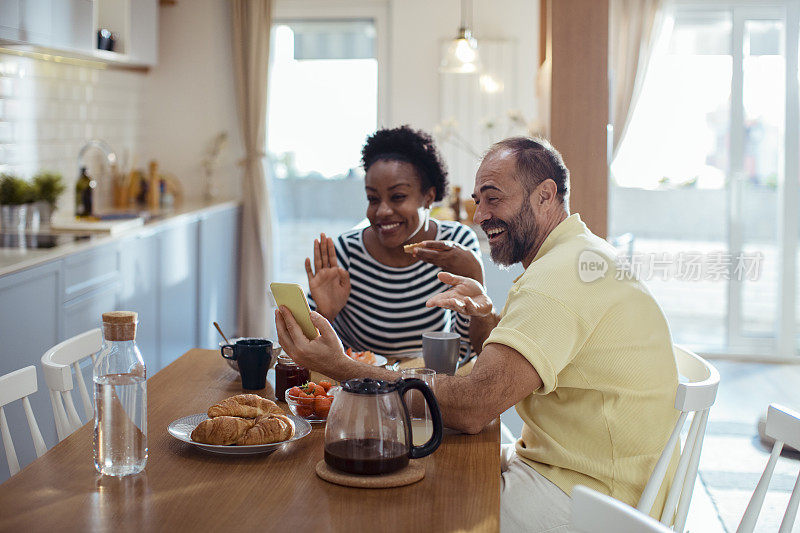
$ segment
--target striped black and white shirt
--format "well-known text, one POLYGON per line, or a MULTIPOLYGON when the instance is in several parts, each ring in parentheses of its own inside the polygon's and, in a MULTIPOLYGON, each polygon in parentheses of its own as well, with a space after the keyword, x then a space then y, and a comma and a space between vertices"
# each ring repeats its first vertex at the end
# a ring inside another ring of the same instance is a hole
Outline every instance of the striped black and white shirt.
MULTIPOLYGON (((379 262, 370 255, 363 242, 363 229, 354 229, 340 235, 335 243, 338 264, 350 273, 351 290, 347 302, 332 324, 344 345, 358 351, 369 350, 382 355, 396 355, 422 351, 422 333, 433 331, 457 331, 465 342, 461 348, 462 357, 469 352, 469 317, 438 307, 428 308, 424 305, 429 298, 450 288, 436 277, 443 270, 435 265, 421 261, 406 267, 390 267, 379 262)), ((456 222, 431 220, 437 225, 436 240, 449 240, 459 243, 472 252, 481 261, 478 239, 474 231, 467 226, 456 222)), ((309 297, 309 304, 315 309, 314 301, 309 297)))

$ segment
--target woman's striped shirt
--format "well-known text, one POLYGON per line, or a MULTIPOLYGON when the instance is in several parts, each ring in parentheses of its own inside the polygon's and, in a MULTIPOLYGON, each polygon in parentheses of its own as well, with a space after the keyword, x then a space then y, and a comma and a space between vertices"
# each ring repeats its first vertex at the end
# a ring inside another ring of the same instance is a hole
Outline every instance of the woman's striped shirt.
MULTIPOLYGON (((443 270, 435 265, 421 261, 406 267, 390 267, 379 262, 371 256, 364 246, 362 229, 354 229, 340 235, 335 242, 337 261, 350 275, 351 291, 346 304, 336 317, 332 324, 345 346, 358 351, 369 350, 382 355, 398 355, 410 352, 420 352, 422 348, 422 334, 431 331, 457 331, 466 342, 461 347, 462 356, 467 354, 469 349, 469 317, 438 307, 428 308, 424 305, 429 298, 450 288, 436 277, 443 270)), ((456 222, 431 220, 437 225, 436 240, 447 240, 459 243, 472 252, 481 261, 478 239, 474 231, 467 226, 456 222)), ((314 308, 312 299, 308 302, 314 308)))

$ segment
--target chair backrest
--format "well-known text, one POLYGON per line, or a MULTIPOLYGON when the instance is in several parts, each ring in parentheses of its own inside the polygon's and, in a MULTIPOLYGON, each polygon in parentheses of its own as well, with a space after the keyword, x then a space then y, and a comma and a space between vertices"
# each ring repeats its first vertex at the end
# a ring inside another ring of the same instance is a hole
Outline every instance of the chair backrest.
MULTIPOLYGON (((769 460, 752 496, 738 528, 736 533, 749 533, 754 530, 776 463, 784 444, 788 444, 796 449, 800 449, 800 414, 785 407, 775 404, 771 404, 768 410, 765 434, 775 440, 769 460)), ((800 501, 800 473, 799 473, 779 529, 779 533, 789 533, 792 529, 800 501)))
POLYGON ((100 350, 102 343, 102 337, 100 328, 96 328, 73 337, 57 345, 45 352, 41 359, 45 380, 49 390, 59 442, 80 427, 82 423, 73 403, 71 392, 73 388, 73 369, 82 401, 85 420, 93 418, 93 405, 80 368, 80 361, 88 357, 94 362, 96 352, 100 350))
POLYGON ((32 394, 38 390, 35 366, 29 366, 0 377, 0 432, 11 476, 15 474, 20 470, 19 463, 11 437, 10 431, 4 410, 4 406, 14 401, 21 399, 37 457, 41 457, 45 453, 46 448, 28 398, 32 394))
POLYGON ((572 488, 571 505, 572 512, 571 521, 572 529, 582 533, 671 533, 670 529, 649 516, 618 500, 584 486, 579 485, 572 488))
POLYGON ((665 505, 660 518, 661 522, 679 532, 683 532, 696 478, 699 460, 710 408, 714 404, 720 379, 718 371, 704 359, 684 348, 675 345, 674 352, 679 375, 685 379, 677 385, 675 406, 680 412, 678 420, 644 490, 637 506, 638 511, 649 514, 665 477, 676 445, 689 413, 693 413, 691 425, 681 453, 677 469, 668 493, 665 505))

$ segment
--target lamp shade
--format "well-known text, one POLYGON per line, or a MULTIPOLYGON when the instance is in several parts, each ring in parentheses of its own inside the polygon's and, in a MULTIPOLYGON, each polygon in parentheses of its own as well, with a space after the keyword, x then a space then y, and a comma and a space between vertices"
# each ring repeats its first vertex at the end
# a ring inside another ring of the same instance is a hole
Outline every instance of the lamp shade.
POLYGON ((481 67, 478 49, 478 44, 476 40, 468 29, 461 27, 458 36, 450 42, 440 64, 439 71, 443 73, 478 73, 481 67))

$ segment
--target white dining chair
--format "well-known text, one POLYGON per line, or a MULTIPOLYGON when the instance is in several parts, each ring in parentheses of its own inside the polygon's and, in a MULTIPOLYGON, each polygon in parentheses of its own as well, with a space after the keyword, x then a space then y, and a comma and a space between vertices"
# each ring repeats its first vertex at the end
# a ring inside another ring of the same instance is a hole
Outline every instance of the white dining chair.
POLYGON ((661 524, 672 527, 674 531, 683 532, 695 483, 702 446, 710 408, 715 402, 720 379, 718 371, 709 363, 694 353, 676 345, 674 351, 678 372, 683 379, 678 385, 675 400, 675 408, 680 411, 679 418, 640 498, 636 509, 646 514, 650 513, 665 477, 676 445, 689 414, 693 413, 691 425, 682 449, 677 469, 671 484, 660 519, 661 524))
POLYGON ((5 406, 17 400, 21 400, 27 420, 37 458, 41 457, 46 451, 46 447, 30 404, 28 397, 38 390, 36 371, 35 366, 29 366, 0 377, 0 432, 11 476, 15 475, 20 469, 18 458, 13 443, 4 409, 5 406))
POLYGON ((91 357, 94 363, 96 353, 100 350, 102 343, 102 337, 99 327, 75 336, 57 345, 45 352, 41 359, 45 380, 49 390, 59 442, 83 425, 74 404, 71 392, 74 388, 72 375, 74 369, 75 379, 82 402, 86 421, 93 417, 93 405, 80 368, 80 362, 87 357, 91 357))
POLYGON ((672 533, 672 530, 646 514, 620 501, 582 485, 578 485, 572 488, 571 503, 571 525, 573 530, 582 533, 672 533))
MULTIPOLYGON (((765 434, 775 440, 772 451, 763 473, 757 485, 740 523, 736 533, 750 533, 754 530, 778 458, 784 445, 787 444, 796 449, 800 449, 800 414, 785 407, 775 404, 771 404, 768 410, 765 434)), ((779 529, 779 533, 790 533, 795 521, 800 500, 800 473, 799 473, 791 495, 779 529)))

